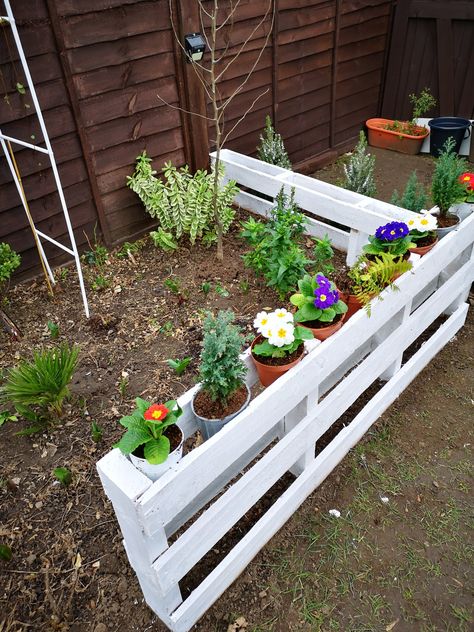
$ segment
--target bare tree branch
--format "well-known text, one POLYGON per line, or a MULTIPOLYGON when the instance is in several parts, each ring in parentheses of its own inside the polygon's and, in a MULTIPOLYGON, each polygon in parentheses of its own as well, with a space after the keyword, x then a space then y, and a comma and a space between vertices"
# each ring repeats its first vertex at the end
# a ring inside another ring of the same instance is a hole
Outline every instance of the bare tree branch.
POLYGON ((234 5, 233 6, 232 0, 230 2, 231 9, 229 13, 225 19, 221 24, 216 30, 218 31, 224 27, 231 18, 233 23, 233 16, 240 3, 241 0, 237 0, 236 4, 234 5))
MULTIPOLYGON (((219 81, 232 64, 237 60, 249 42, 260 27, 265 21, 267 17, 270 12, 272 4, 272 0, 269 0, 268 6, 266 12, 262 18, 250 33, 245 40, 241 45, 238 51, 220 73, 216 76, 216 81, 219 81)), ((266 47, 268 40, 273 28, 274 16, 274 10, 272 13, 272 18, 269 31, 266 38, 260 54, 258 59, 260 58, 263 51, 266 47)))
POLYGON ((251 105, 249 106, 245 112, 238 120, 224 137, 222 141, 221 145, 225 145, 225 144, 232 133, 236 128, 244 119, 247 115, 253 108, 259 99, 269 92, 269 87, 264 92, 260 93, 253 101, 251 105))
POLYGON ((157 93, 157 97, 166 105, 173 109, 178 110, 197 117, 203 118, 209 121, 213 121, 214 119, 210 117, 208 117, 199 113, 188 110, 185 108, 171 104, 165 100, 158 94, 157 93))

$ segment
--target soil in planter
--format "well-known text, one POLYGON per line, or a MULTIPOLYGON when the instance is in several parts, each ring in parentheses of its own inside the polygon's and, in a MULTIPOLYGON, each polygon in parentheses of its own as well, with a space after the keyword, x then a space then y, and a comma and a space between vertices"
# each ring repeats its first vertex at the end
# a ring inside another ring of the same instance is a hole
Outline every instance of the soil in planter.
POLYGON ((329 322, 323 322, 319 320, 313 320, 307 321, 300 323, 301 325, 309 328, 320 329, 333 326, 339 322, 342 318, 342 314, 337 314, 333 321, 329 322))
POLYGON ((438 215, 437 217, 438 223, 438 227, 441 228, 447 228, 455 225, 459 222, 459 218, 456 216, 450 215, 446 216, 438 215))
POLYGON ((243 385, 229 397, 225 406, 221 402, 212 400, 209 394, 205 391, 199 391, 194 401, 194 408, 196 413, 203 418, 211 420, 220 420, 238 411, 244 404, 247 398, 248 394, 246 387, 243 385))
MULTIPOLYGON (((170 453, 174 451, 180 444, 182 439, 182 434, 179 428, 175 425, 171 425, 164 430, 163 435, 169 439, 170 443, 170 453)), ((134 452, 134 456, 141 458, 145 458, 144 451, 144 445, 137 448, 134 452)))
POLYGON ((435 236, 427 236, 417 240, 415 243, 417 248, 429 246, 435 242, 437 238, 436 234, 435 236))
POLYGON ((277 357, 277 358, 261 356, 253 353, 252 354, 255 359, 262 364, 270 366, 283 366, 291 363, 298 359, 301 355, 303 353, 304 345, 300 343, 300 346, 292 353, 283 357, 277 357))

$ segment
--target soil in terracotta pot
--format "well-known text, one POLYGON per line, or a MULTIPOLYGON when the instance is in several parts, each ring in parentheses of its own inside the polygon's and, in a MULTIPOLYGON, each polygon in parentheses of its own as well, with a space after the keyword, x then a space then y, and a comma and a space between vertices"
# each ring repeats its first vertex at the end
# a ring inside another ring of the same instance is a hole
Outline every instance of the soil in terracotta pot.
POLYGON ((218 401, 213 401, 210 396, 206 391, 199 391, 194 401, 194 408, 196 413, 203 418, 211 420, 220 420, 238 411, 244 404, 247 398, 248 394, 246 387, 243 385, 229 397, 225 405, 218 401))
MULTIPOLYGON (((182 439, 182 434, 179 428, 175 425, 171 425, 164 430, 163 435, 169 439, 170 443, 170 453, 174 451, 180 444, 182 439)), ((144 453, 144 445, 137 448, 134 452, 134 456, 141 458, 145 458, 144 453)))
POLYGON ((324 322, 317 320, 306 321, 302 323, 300 323, 301 325, 309 328, 320 329, 333 326, 341 320, 342 316, 341 314, 337 314, 333 321, 329 322, 324 322))
POLYGON ((427 236, 417 240, 417 241, 413 243, 416 243, 416 247, 421 248, 419 247, 424 247, 428 246, 432 244, 436 241, 437 237, 436 235, 432 236, 427 236))
POLYGON ((252 354, 257 361, 263 364, 270 366, 281 366, 292 363, 300 357, 303 352, 304 346, 302 343, 294 352, 284 357, 279 357, 277 358, 261 356, 253 353, 252 354))

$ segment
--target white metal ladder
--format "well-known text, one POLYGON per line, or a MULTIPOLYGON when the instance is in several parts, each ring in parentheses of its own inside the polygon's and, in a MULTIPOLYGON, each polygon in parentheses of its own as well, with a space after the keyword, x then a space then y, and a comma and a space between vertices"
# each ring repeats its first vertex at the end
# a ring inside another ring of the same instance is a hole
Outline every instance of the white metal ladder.
POLYGON ((67 253, 74 258, 77 271, 85 314, 89 318, 89 309, 79 256, 69 215, 54 155, 32 79, 11 8, 9 0, 3 0, 7 16, 0 16, 0 23, 5 22, 10 25, 26 79, 44 140, 45 148, 3 134, 0 127, 0 144, 2 148, 19 195, 26 213, 28 212, 21 185, 7 147, 7 142, 14 143, 44 154, 48 155, 54 176, 57 189, 71 244, 70 248, 62 244, 48 235, 36 229, 33 223, 32 227, 38 236, 38 245, 40 254, 52 284, 56 283, 40 239, 46 240, 67 253))

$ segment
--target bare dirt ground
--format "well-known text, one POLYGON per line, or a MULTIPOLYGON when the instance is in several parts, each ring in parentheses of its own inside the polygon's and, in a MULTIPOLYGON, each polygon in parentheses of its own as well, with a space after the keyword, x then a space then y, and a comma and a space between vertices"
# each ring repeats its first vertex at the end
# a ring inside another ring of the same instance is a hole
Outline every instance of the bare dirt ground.
MULTIPOLYGON (((12 547, 12 561, 0 563, 0 631, 159 632, 166 630, 144 603, 141 591, 124 553, 114 513, 104 495, 94 465, 120 436, 118 418, 129 410, 136 394, 156 402, 181 394, 194 383, 201 338, 200 321, 203 309, 234 308, 239 323, 248 330, 257 308, 278 306, 276 296, 243 267, 240 257, 245 248, 234 230, 227 240, 228 265, 217 268, 211 252, 195 247, 167 256, 146 243, 131 259, 112 256, 102 269, 85 266, 93 317, 88 323, 82 315, 78 288, 72 272, 58 272, 59 290, 54 301, 48 298, 42 283, 23 284, 10 291, 8 309, 25 336, 17 343, 0 334, 0 367, 3 371, 34 348, 67 340, 81 345, 80 363, 72 385, 74 395, 60 424, 40 435, 18 438, 14 433, 24 424, 8 422, 0 428, 0 542, 12 547), (166 365, 166 358, 193 357, 189 370, 180 378, 166 365), (55 482, 52 469, 66 465, 73 474, 73 483, 66 488, 55 482), (90 429, 93 420, 104 430, 101 442, 93 443, 90 429), (52 341, 46 322, 53 321, 59 326, 59 338, 52 341), (98 276, 103 276, 108 287, 94 292, 98 276), (204 281, 212 283, 208 293, 201 288, 204 281)), ((409 387, 369 433, 273 539, 195 627, 200 632, 326 631, 337 630, 346 632, 467 631, 473 628, 472 569, 473 537, 472 487, 474 318, 471 311, 466 326, 409 387), (329 515, 331 508, 341 512, 340 519, 329 515)), ((283 479, 250 517, 217 546, 198 571, 182 582, 185 594, 268 506, 289 482, 283 479)), ((407 158, 390 154, 392 187, 403 188, 406 178, 401 169, 407 158)))

